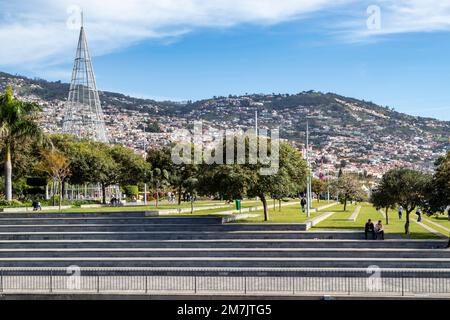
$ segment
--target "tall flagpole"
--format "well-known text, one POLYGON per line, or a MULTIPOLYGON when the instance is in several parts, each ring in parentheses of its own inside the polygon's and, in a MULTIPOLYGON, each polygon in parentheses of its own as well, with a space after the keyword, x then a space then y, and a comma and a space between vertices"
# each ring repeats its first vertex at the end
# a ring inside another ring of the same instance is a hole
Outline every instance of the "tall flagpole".
MULTIPOLYGON (((144 123, 144 140, 143 144, 144 150, 144 155, 146 161, 147 159, 146 160, 147 157, 146 144, 147 140, 146 133, 146 123, 144 123)), ((145 172, 144 190, 144 205, 147 205, 147 181, 146 174, 145 172)))
POLYGON ((310 188, 311 180, 310 168, 309 155, 309 124, 307 119, 306 138, 306 151, 307 171, 307 217, 310 217, 310 211, 311 205, 310 207, 311 196, 310 192, 311 192, 310 188))
POLYGON ((258 110, 255 110, 255 135, 258 136, 258 110))
POLYGON ((327 185, 327 201, 329 204, 330 200, 330 186, 329 175, 329 171, 327 171, 327 179, 326 177, 327 185))

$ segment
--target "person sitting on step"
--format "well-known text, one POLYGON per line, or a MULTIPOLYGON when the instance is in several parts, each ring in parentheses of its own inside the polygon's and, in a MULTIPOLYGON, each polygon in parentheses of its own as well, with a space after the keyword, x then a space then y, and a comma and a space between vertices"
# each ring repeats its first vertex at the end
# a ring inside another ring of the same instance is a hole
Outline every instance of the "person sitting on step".
POLYGON ((381 220, 379 220, 377 224, 375 226, 376 239, 381 238, 381 240, 384 240, 384 227, 381 220))
POLYGON ((365 239, 368 240, 368 237, 370 233, 372 239, 375 239, 375 230, 373 222, 369 219, 365 226, 365 239))

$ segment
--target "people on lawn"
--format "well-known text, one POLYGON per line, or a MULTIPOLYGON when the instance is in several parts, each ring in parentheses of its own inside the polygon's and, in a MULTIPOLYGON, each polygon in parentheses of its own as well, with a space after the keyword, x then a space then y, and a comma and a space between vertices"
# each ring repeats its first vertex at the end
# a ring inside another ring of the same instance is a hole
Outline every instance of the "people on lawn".
POLYGON ((417 218, 417 222, 421 222, 421 210, 419 206, 416 211, 417 218))
POLYGON ((399 206, 398 211, 399 220, 402 220, 403 212, 403 207, 401 206, 399 206))
POLYGON ((306 204, 307 203, 305 198, 303 196, 301 200, 300 204, 301 202, 302 211, 305 212, 305 208, 306 204))

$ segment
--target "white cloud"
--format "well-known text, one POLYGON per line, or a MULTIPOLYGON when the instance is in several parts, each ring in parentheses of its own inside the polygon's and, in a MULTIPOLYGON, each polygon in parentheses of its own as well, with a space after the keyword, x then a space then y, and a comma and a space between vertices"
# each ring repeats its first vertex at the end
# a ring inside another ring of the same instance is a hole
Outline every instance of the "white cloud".
POLYGON ((197 28, 227 28, 242 24, 268 25, 311 16, 316 13, 331 12, 337 13, 331 18, 313 22, 314 26, 323 27, 323 31, 336 33, 347 41, 365 41, 395 33, 450 30, 450 0, 291 0, 107 0, 38 0, 20 1, 0 0, 0 43, 5 44, 0 50, 0 66, 19 66, 23 69, 35 70, 39 68, 43 71, 66 63, 70 63, 73 57, 78 34, 77 30, 68 28, 67 22, 71 17, 67 10, 75 5, 82 7, 85 12, 89 44, 94 55, 101 55, 150 39, 160 39, 166 42, 177 38, 197 28), (364 7, 372 4, 379 5, 381 9, 381 30, 367 30, 366 23, 367 15, 364 7))
POLYGON ((334 5, 348 2, 348 0, 181 0, 42 0, 18 1, 0 0, 0 42, 8 44, 7 49, 0 50, 0 65, 25 65, 32 69, 39 66, 44 67, 70 61, 73 55, 78 32, 68 26, 78 14, 68 12, 74 5, 84 8, 88 38, 93 54, 100 55, 149 39, 165 39, 178 37, 198 27, 229 27, 244 23, 259 24, 274 24, 328 8, 334 5))
POLYGON ((366 0, 367 5, 374 4, 379 6, 381 15, 381 28, 377 30, 369 30, 364 23, 358 18, 349 19, 345 21, 341 22, 339 32, 345 39, 357 42, 370 40, 394 34, 420 32, 429 32, 450 31, 450 0, 388 0, 370 1, 366 0))

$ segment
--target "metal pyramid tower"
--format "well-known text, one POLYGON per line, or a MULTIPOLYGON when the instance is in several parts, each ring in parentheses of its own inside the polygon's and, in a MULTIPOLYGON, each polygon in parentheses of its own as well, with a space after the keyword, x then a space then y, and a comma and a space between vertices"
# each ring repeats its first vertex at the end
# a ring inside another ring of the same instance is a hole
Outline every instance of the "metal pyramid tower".
POLYGON ((93 70, 84 27, 83 14, 81 20, 81 26, 77 50, 72 75, 69 93, 63 121, 63 132, 72 134, 80 138, 84 138, 102 142, 108 142, 107 134, 102 110, 93 70))

